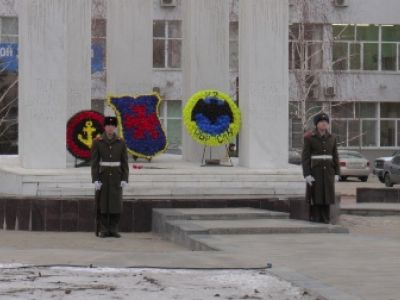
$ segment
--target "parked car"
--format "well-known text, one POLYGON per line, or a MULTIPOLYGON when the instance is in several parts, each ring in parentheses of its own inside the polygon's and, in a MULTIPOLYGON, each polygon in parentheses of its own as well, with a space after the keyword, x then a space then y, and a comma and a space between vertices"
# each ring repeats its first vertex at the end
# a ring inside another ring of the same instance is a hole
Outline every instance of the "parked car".
POLYGON ((383 172, 383 176, 384 180, 383 181, 387 187, 393 187, 394 184, 399 184, 400 182, 400 154, 393 156, 390 160, 385 161, 384 166, 383 172))
POLYGON ((370 166, 370 162, 360 153, 356 151, 342 150, 337 151, 339 155, 340 173, 340 180, 343 181, 347 180, 348 177, 358 177, 361 181, 366 182, 371 172, 370 166))
POLYGON ((384 177, 385 173, 384 172, 384 168, 385 162, 388 162, 392 160, 394 156, 400 155, 400 150, 396 150, 392 155, 393 156, 384 157, 380 157, 375 159, 374 163, 373 174, 376 175, 381 182, 384 183, 384 177))

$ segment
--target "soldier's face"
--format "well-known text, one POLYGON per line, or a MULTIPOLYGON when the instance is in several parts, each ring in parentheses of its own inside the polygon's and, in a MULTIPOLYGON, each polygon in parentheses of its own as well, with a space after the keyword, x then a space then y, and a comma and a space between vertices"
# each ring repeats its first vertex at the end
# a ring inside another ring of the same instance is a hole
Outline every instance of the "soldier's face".
POLYGON ((105 131, 107 135, 112 135, 115 131, 116 127, 111 125, 106 125, 105 127, 105 131))
POLYGON ((319 123, 318 121, 317 128, 320 131, 327 131, 329 127, 329 123, 326 121, 320 121, 319 123))

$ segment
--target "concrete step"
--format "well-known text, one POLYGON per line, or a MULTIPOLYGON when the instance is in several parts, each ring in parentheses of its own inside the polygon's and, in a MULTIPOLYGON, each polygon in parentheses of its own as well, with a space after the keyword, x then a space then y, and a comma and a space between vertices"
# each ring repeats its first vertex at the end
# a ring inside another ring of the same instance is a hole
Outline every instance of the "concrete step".
POLYGON ((347 229, 340 226, 314 223, 303 221, 288 219, 287 214, 258 209, 246 208, 239 208, 233 209, 230 208, 226 209, 154 209, 153 214, 152 227, 153 231, 158 233, 165 238, 185 246, 193 250, 217 250, 201 241, 208 239, 195 239, 199 236, 206 236, 226 234, 281 234, 344 233, 348 233, 347 229))
POLYGON ((290 215, 286 213, 263 210, 252 208, 243 208, 211 208, 189 209, 153 209, 153 219, 170 220, 240 220, 263 219, 288 219, 290 215))
MULTIPOLYGON (((284 198, 301 196, 305 193, 299 188, 296 189, 285 185, 279 186, 269 186, 267 183, 262 186, 252 186, 247 183, 244 185, 234 186, 221 184, 218 186, 210 187, 203 183, 189 186, 177 184, 175 185, 161 185, 159 186, 149 185, 130 184, 124 191, 124 196, 147 197, 157 197, 161 196, 166 197, 194 197, 192 196, 200 197, 204 196, 211 197, 228 196, 232 197, 239 196, 245 196, 282 197, 284 198)), ((94 186, 91 184, 66 185, 58 184, 53 185, 33 184, 22 184, 23 188, 31 194, 42 196, 85 196, 94 194, 94 186)))
MULTIPOLYGON (((131 182, 150 183, 156 182, 157 184, 165 182, 170 183, 179 182, 188 183, 205 182, 209 183, 216 182, 260 182, 258 183, 271 182, 277 183, 282 182, 296 182, 303 181, 302 178, 297 175, 269 175, 261 174, 257 175, 239 174, 234 175, 222 174, 218 175, 212 174, 187 174, 183 175, 170 173, 172 174, 131 174, 129 177, 131 182)), ((75 174, 77 175, 66 175, 60 176, 56 175, 52 176, 22 176, 22 182, 27 183, 39 183, 43 184, 60 183, 70 183, 91 182, 91 178, 89 174, 85 175, 75 174)))
MULTIPOLYGON (((214 180, 216 181, 204 182, 200 181, 194 182, 167 182, 169 181, 161 182, 154 182, 150 181, 146 182, 132 181, 129 182, 128 188, 139 188, 145 186, 148 188, 172 188, 177 187, 182 188, 189 187, 193 187, 222 188, 220 187, 229 188, 285 188, 289 189, 294 184, 289 182, 241 182, 224 181, 214 180)), ((89 181, 82 181, 80 182, 38 182, 37 185, 41 188, 51 188, 55 187, 66 188, 87 187, 91 187, 94 185, 89 181)))
POLYGON ((289 234, 298 233, 349 233, 346 229, 340 226, 333 225, 317 224, 304 221, 279 219, 257 219, 253 220, 199 220, 195 221, 181 220, 173 220, 168 222, 173 226, 177 227, 189 234, 203 233, 214 234, 270 234, 291 233, 289 234))

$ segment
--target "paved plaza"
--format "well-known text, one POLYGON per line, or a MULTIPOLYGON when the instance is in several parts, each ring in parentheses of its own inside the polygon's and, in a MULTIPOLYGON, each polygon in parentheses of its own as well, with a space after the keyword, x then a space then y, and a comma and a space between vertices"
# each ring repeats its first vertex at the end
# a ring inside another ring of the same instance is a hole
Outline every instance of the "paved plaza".
MULTIPOLYGON (((398 287, 400 262, 399 252, 400 246, 400 237, 394 226, 400 223, 400 217, 365 217, 343 216, 340 224, 347 225, 351 234, 286 234, 212 235, 204 238, 204 242, 220 251, 192 251, 170 242, 161 239, 158 235, 147 233, 124 234, 121 239, 98 239, 91 233, 45 233, 0 231, 0 250, 1 263, 5 266, 33 265, 42 266, 41 269, 19 269, 11 271, 19 275, 13 285, 16 289, 32 287, 36 282, 17 281, 27 275, 27 270, 37 274, 52 274, 65 280, 65 289, 74 289, 74 274, 78 273, 85 280, 102 282, 95 271, 91 272, 89 267, 99 267, 120 268, 105 273, 107 277, 117 278, 128 272, 127 267, 164 269, 196 268, 265 268, 272 263, 272 269, 265 269, 270 286, 264 285, 259 289, 272 296, 264 298, 250 293, 249 283, 257 285, 265 275, 258 272, 250 272, 246 278, 241 278, 246 282, 246 287, 240 291, 243 295, 221 292, 222 287, 217 284, 212 289, 213 294, 220 294, 222 299, 245 299, 240 297, 252 295, 259 298, 248 299, 280 299, 275 289, 276 276, 283 281, 288 293, 293 295, 281 299, 317 299, 303 296, 309 293, 326 297, 318 299, 348 299, 394 300, 400 298, 398 287), (298 290, 289 288, 287 281, 307 291, 301 298, 298 290), (86 269, 48 269, 54 266, 74 266, 86 269), (364 222, 369 222, 372 226, 367 226, 364 222)), ((213 299, 210 294, 197 294, 201 289, 196 288, 196 282, 202 274, 197 273, 187 285, 192 286, 193 299, 213 299)), ((169 274, 167 270, 154 272, 146 270, 147 277, 155 276, 162 286, 168 285, 168 277, 159 274, 169 274)), ((112 280, 102 288, 98 286, 84 288, 91 292, 86 295, 96 295, 96 291, 103 294, 115 285, 112 280)), ((133 292, 127 290, 127 283, 119 282, 115 287, 124 292, 133 292)), ((220 271, 208 270, 207 276, 222 276, 220 271)), ((44 286, 42 292, 48 288, 46 280, 38 278, 38 282, 44 286)), ((0 287, 0 293, 8 293, 8 284, 0 287)), ((27 290, 22 289, 20 294, 12 292, 22 299, 27 290)), ((178 277, 183 276, 179 272, 171 271, 171 275, 178 277)), ((139 275, 140 271, 132 271, 129 276, 139 275)), ((3 282, 7 271, 2 269, 3 282)), ((236 276, 234 271, 230 276, 236 276)), ((231 287, 236 285, 231 282, 231 287)), ((140 286, 146 287, 146 283, 140 286)), ((170 289, 175 285, 169 285, 170 289)))

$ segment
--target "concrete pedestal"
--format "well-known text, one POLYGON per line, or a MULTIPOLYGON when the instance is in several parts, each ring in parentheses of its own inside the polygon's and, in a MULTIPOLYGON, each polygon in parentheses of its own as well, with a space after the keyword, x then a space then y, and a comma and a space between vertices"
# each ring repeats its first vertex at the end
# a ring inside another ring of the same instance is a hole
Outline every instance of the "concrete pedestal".
POLYGON ((251 1, 240 1, 240 13, 239 30, 240 44, 239 49, 240 105, 243 121, 240 136, 240 165, 251 168, 284 168, 288 163, 288 94, 289 90, 288 69, 288 26, 289 8, 287 0, 253 0, 251 1))
MULTIPOLYGON (((184 32, 183 49, 183 98, 185 102, 191 95, 200 90, 207 89, 216 89, 226 93, 229 93, 229 0, 185 0, 183 3, 183 28, 184 32)), ((203 147, 195 142, 187 133, 186 129, 184 129, 183 136, 183 155, 185 160, 200 163, 202 155, 203 147)), ((220 158, 222 153, 221 149, 212 149, 213 157, 220 158)))
POLYGON ((66 136, 66 122, 72 114, 82 109, 90 108, 90 38, 91 6, 89 0, 78 0, 73 2, 66 0, 31 0, 19 2, 19 129, 19 155, 22 167, 27 168, 65 168, 67 163, 66 136))

